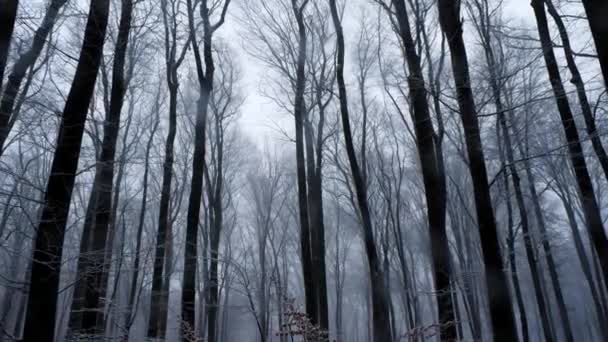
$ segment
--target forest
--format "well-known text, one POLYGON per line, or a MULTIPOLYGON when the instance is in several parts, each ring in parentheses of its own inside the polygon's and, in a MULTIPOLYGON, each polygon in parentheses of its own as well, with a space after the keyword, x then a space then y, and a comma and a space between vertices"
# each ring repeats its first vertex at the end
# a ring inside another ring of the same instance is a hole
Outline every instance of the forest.
POLYGON ((47 342, 487 342, 608 342, 608 106, 608 0, 0 0, 0 341, 47 342))

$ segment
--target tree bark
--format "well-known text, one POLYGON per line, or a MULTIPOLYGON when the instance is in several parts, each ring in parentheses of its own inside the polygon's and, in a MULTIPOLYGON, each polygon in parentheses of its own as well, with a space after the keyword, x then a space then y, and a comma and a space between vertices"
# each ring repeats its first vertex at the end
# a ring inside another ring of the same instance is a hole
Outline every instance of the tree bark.
POLYGON ((443 341, 453 341, 457 339, 455 312, 451 294, 451 277, 450 254, 446 226, 446 208, 444 199, 445 189, 445 175, 441 173, 438 159, 443 157, 436 155, 437 151, 435 144, 435 133, 429 111, 425 82, 419 57, 411 33, 406 4, 404 0, 393 1, 399 28, 399 34, 402 42, 409 71, 408 79, 409 93, 411 102, 418 154, 424 183, 428 222, 430 234, 431 252, 440 328, 440 336, 443 341))
POLYGON ((608 155, 605 150, 598 133, 594 117, 586 92, 584 83, 575 61, 568 34, 565 26, 561 17, 553 4, 552 0, 545 0, 548 12, 550 14, 558 28, 563 47, 564 53, 567 63, 567 65, 572 77, 570 82, 575 86, 581 109, 586 126, 587 132, 593 147, 604 173, 606 180, 608 180, 608 155))
MULTIPOLYGON (((181 300, 182 326, 182 340, 186 335, 186 329, 190 329, 194 334, 195 324, 195 310, 198 228, 202 196, 205 163, 206 141, 206 125, 210 99, 213 89, 215 66, 212 52, 213 44, 212 40, 213 34, 223 23, 230 0, 225 0, 222 10, 221 17, 217 23, 212 25, 210 21, 210 11, 207 0, 202 0, 200 11, 203 27, 203 58, 201 58, 198 42, 196 38, 196 26, 194 18, 195 7, 192 6, 192 0, 187 0, 188 12, 189 34, 195 58, 200 94, 197 104, 197 113, 195 127, 194 148, 192 166, 191 188, 187 213, 186 236, 186 242, 184 260, 184 276, 181 300)), ((215 275, 210 268, 209 290, 213 292, 210 297, 215 303, 214 307, 209 307, 208 322, 214 322, 207 325, 208 332, 207 337, 209 342, 216 342, 218 285, 217 284, 217 264, 217 249, 209 251, 212 257, 211 268, 215 267, 215 275)), ((219 245, 219 232, 211 235, 211 247, 219 245)))
MULTIPOLYGON (((305 135, 307 172, 308 198, 308 208, 310 223, 311 266, 314 271, 312 275, 316 293, 317 322, 321 330, 328 332, 329 326, 326 278, 325 251, 325 233, 323 207, 322 178, 321 160, 322 140, 313 148, 313 143, 312 122, 307 117, 304 129, 305 135), (315 160, 315 150, 317 151, 315 160)), ((324 113, 319 113, 321 123, 318 127, 322 128, 317 133, 318 137, 322 137, 323 133, 322 129, 324 117, 324 113)))
POLYGON ((9 53, 11 40, 18 8, 18 0, 0 0, 0 88, 4 79, 4 73, 9 53))
MULTIPOLYGON (((177 129, 177 100, 179 87, 178 70, 183 60, 186 47, 178 57, 177 52, 177 35, 175 27, 169 19, 175 20, 175 17, 169 17, 170 10, 166 0, 161 0, 161 7, 164 28, 166 80, 169 94, 169 120, 168 131, 165 144, 165 156, 163 164, 163 171, 158 218, 158 226, 153 267, 151 296, 150 301, 150 314, 148 324, 147 336, 151 338, 164 338, 166 333, 168 302, 169 293, 163 289, 168 289, 168 284, 163 284, 163 266, 171 262, 167 247, 171 243, 169 231, 171 218, 170 206, 171 194, 171 186, 173 175, 174 153, 174 146, 177 129)), ((167 280, 169 279, 168 267, 164 267, 167 280)))
MULTIPOLYGON (((14 120, 13 113, 13 109, 22 82, 25 78, 28 69, 33 66, 40 55, 48 36, 52 30, 60 10, 68 0, 52 0, 47 10, 40 26, 34 34, 32 45, 26 52, 21 55, 14 65, 11 73, 8 78, 0 99, 0 155, 2 155, 5 143, 11 128, 10 122, 14 120)), ((0 84, 3 76, 0 73, 0 84)), ((0 7, 5 6, 0 3, 0 7)))
POLYGON ((135 258, 133 264, 133 273, 128 295, 128 305, 125 313, 126 329, 122 338, 122 342, 128 342, 129 336, 130 328, 134 320, 134 312, 137 313, 136 298, 139 303, 138 289, 141 258, 140 254, 147 207, 148 195, 148 182, 150 166, 149 165, 150 154, 155 134, 159 125, 159 109, 158 96, 160 96, 160 90, 157 96, 157 102, 154 109, 155 113, 155 117, 146 146, 144 158, 144 171, 142 183, 142 196, 138 221, 136 240, 136 246, 134 252, 135 258))
POLYGON ((544 0, 532 0, 531 4, 534 10, 539 36, 548 73, 557 105, 568 146, 568 153, 570 161, 574 170, 587 229, 599 258, 603 273, 604 279, 608 279, 608 240, 604 228, 598 204, 596 200, 595 193, 584 156, 576 125, 561 78, 553 49, 544 6, 544 0))
POLYGON ((82 324, 79 328, 85 333, 104 334, 104 324, 98 325, 97 322, 103 322, 104 303, 100 299, 105 297, 106 285, 103 281, 103 274, 110 260, 106 260, 106 244, 111 245, 114 239, 107 239, 114 234, 108 234, 112 207, 112 195, 114 175, 114 162, 122 109, 126 85, 124 73, 127 46, 130 29, 133 6, 132 0, 122 0, 121 16, 120 20, 113 67, 111 98, 109 111, 105 123, 101 154, 99 159, 88 205, 84 227, 83 237, 91 237, 90 242, 82 239, 77 274, 77 287, 82 287, 83 291, 74 292, 82 294, 83 298, 75 298, 73 304, 74 311, 82 311, 82 324))
POLYGON ((507 174, 504 172, 505 194, 507 209, 507 228, 508 234, 507 241, 509 265, 510 265, 511 280, 513 284, 514 293, 518 306, 522 338, 522 342, 530 342, 530 336, 527 319, 526 308, 523 298, 518 274, 515 250, 515 239, 516 237, 513 228, 513 211, 510 196, 508 180, 507 174))
POLYGON ((605 20, 608 16, 608 4, 603 0, 582 0, 583 5, 585 10, 596 49, 606 88, 608 92, 608 25, 605 20))
POLYGON ((47 187, 35 243, 29 299, 27 307, 24 342, 53 342, 54 333, 59 275, 62 256, 62 247, 68 216, 71 198, 89 103, 92 97, 101 60, 109 12, 109 0, 96 0, 91 2, 82 48, 73 83, 65 105, 60 127, 55 154, 47 187))
POLYGON ((478 120, 473 96, 471 88, 466 50, 462 35, 462 24, 460 20, 460 3, 448 0, 438 0, 440 25, 447 38, 451 54, 452 67, 458 99, 458 103, 463 126, 476 207, 477 220, 482 248, 491 318, 495 341, 512 341, 517 339, 517 331, 515 325, 512 306, 510 300, 507 279, 503 267, 497 228, 490 194, 478 120))
POLYGON ((369 268, 372 306, 373 342, 381 342, 392 341, 390 322, 389 297, 377 250, 368 202, 367 191, 356 156, 350 124, 347 96, 344 75, 344 64, 345 48, 343 32, 335 0, 329 0, 332 18, 336 33, 337 43, 336 75, 339 93, 340 107, 340 113, 344 134, 345 143, 357 199, 358 208, 363 228, 364 244, 369 268))
POLYGON ((305 296, 305 307, 307 315, 312 324, 318 324, 317 292, 317 288, 313 278, 311 247, 309 214, 306 178, 306 169, 304 145, 304 128, 306 107, 304 97, 306 85, 305 67, 307 56, 307 38, 306 27, 304 21, 304 9, 310 0, 303 0, 299 6, 297 0, 292 0, 292 6, 294 14, 296 18, 298 30, 298 47, 294 109, 295 127, 297 180, 299 212, 300 234, 300 244, 305 296))

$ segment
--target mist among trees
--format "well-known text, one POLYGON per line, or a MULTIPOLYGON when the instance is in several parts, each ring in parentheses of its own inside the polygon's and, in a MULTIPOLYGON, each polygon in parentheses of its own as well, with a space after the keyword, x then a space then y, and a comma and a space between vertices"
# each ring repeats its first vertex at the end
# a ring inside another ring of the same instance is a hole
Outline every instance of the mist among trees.
POLYGON ((608 3, 597 0, 0 0, 0 341, 49 342, 104 341, 255 342, 608 341, 608 152, 608 3))

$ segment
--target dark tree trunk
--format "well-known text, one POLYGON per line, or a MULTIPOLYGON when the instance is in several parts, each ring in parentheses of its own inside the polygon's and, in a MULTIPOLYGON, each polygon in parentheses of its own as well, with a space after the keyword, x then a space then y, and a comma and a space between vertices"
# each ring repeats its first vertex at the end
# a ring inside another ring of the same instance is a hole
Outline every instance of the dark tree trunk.
POLYGON ((6 66, 10 45, 18 8, 18 0, 0 0, 0 88, 4 79, 4 73, 6 66))
POLYGON ((534 11, 546 66, 553 90, 568 146, 568 154, 574 171, 587 228, 594 247, 598 255, 602 268, 604 279, 608 279, 608 242, 592 183, 584 156, 576 125, 565 90, 563 85, 553 49, 544 6, 544 0, 531 0, 534 11))
POLYGON ((57 297, 62 254, 62 247, 68 216, 70 203, 79 157, 87 111, 93 93, 98 72, 101 61, 109 11, 109 0, 96 0, 91 2, 81 53, 73 83, 66 102, 60 127, 55 155, 53 160, 34 248, 34 260, 32 268, 30 291, 25 324, 24 342, 52 342, 54 337, 57 297))
POLYGON ((466 50, 462 35, 462 24, 460 20, 460 3, 448 0, 438 0, 440 25, 447 38, 451 54, 452 67, 456 88, 459 108, 464 130, 468 158, 475 199, 478 224, 483 256, 493 332, 495 341, 512 341, 518 338, 507 283, 507 278, 504 272, 496 223, 490 194, 478 120, 473 96, 471 88, 466 50))
MULTIPOLYGON (((33 41, 30 49, 21 55, 14 65, 11 73, 9 76, 0 100, 0 155, 3 153, 4 145, 9 134, 11 126, 9 122, 14 121, 13 114, 13 109, 22 82, 26 76, 27 70, 34 65, 42 50, 49 34, 52 30, 60 10, 68 0, 52 0, 47 10, 40 26, 34 34, 33 41)), ((3 76, 0 73, 0 84, 3 76)), ((5 6, 0 3, 0 7, 5 6)))
MULTIPOLYGON (((484 49, 489 75, 489 82, 491 87, 493 99, 497 115, 499 148, 502 143, 502 151, 506 157, 506 162, 502 171, 506 174, 509 174, 512 182, 521 225, 526 257, 532 278, 533 282, 533 287, 538 308, 545 340, 550 341, 554 340, 550 324, 549 301, 545 302, 543 294, 543 279, 536 261, 535 250, 532 233, 530 227, 526 205, 522 189, 520 176, 515 164, 514 150, 509 130, 505 116, 505 109, 503 105, 501 88, 499 82, 502 76, 498 70, 500 70, 495 56, 491 40, 491 35, 488 28, 489 17, 481 17, 479 26, 480 34, 484 43, 484 49), (502 142, 499 134, 502 133, 502 142)), ((510 201, 509 197, 506 201, 510 201)), ((514 264, 510 267, 514 268, 514 264)))
MULTIPOLYGON (((138 221, 136 240, 136 246, 134 252, 135 257, 133 265, 133 273, 129 290, 128 299, 128 305, 125 314, 126 330, 122 338, 122 342, 128 342, 130 328, 134 320, 134 313, 137 313, 136 299, 139 304, 139 297, 137 291, 139 282, 140 264, 140 257, 143 232, 147 207, 148 195, 149 161, 154 137, 159 125, 159 102, 158 97, 155 107, 155 117, 146 146, 144 160, 144 171, 142 183, 142 196, 138 221)), ((160 92, 156 96, 160 96, 160 92)))
POLYGON ((515 250, 515 233, 513 229, 513 212, 510 195, 507 173, 503 172, 505 188, 505 194, 507 209, 507 230, 508 234, 507 239, 508 256, 511 276, 511 280, 513 285, 514 293, 518 306, 522 338, 522 342, 529 342, 530 338, 526 310, 526 306, 523 299, 517 268, 517 264, 515 250))
MULTIPOLYGON (((230 0, 224 0, 221 17, 217 23, 212 25, 210 21, 210 11, 207 0, 202 0, 200 11, 203 27, 203 55, 201 55, 196 37, 197 30, 194 18, 195 7, 192 6, 192 0, 187 0, 187 7, 190 39, 195 58, 200 94, 197 106, 197 113, 195 127, 194 148, 192 166, 191 188, 187 213, 186 232, 186 242, 184 258, 184 275, 181 299, 182 339, 188 334, 195 334, 195 308, 198 232, 203 187, 206 145, 206 125, 210 99, 212 95, 215 69, 212 51, 213 47, 213 34, 223 23, 230 0)), ((219 242, 219 230, 216 234, 211 235, 210 254, 212 258, 210 265, 210 286, 206 286, 209 290, 210 295, 209 299, 215 303, 208 313, 207 336, 209 342, 216 342, 218 288, 217 279, 217 257, 219 242)))
POLYGON ((131 0, 122 0, 122 6, 113 67, 111 98, 109 110, 105 123, 101 154, 98 163, 87 209, 91 211, 86 214, 83 237, 90 237, 89 241, 82 239, 78 264, 76 287, 82 287, 81 291, 76 290, 76 294, 82 294, 83 298, 74 298, 73 307, 76 311, 82 312, 82 324, 79 328, 85 333, 104 334, 104 324, 98 325, 97 322, 103 322, 104 304, 101 300, 106 295, 106 284, 103 280, 103 274, 110 260, 106 259, 106 244, 112 246, 113 240, 106 238, 114 234, 108 234, 112 209, 112 195, 114 175, 114 162, 124 96, 126 87, 124 73, 127 46, 131 23, 133 5, 131 0))
MULTIPOLYGON (((184 277, 182 293, 182 336, 186 336, 186 331, 194 332, 195 324, 195 310, 197 255, 198 235, 198 229, 202 196, 203 184, 203 172, 205 157, 206 125, 208 110, 209 97, 211 93, 212 82, 207 81, 203 83, 197 107, 197 114, 195 127, 194 154, 192 165, 192 173, 191 188, 187 216, 186 239, 184 273, 184 277)), ((215 325, 212 326, 208 325, 208 340, 212 342, 215 341, 215 325)))
MULTIPOLYGON (((322 142, 313 147, 313 141, 312 124, 309 119, 305 119, 305 136, 308 190, 308 208, 310 223, 311 264, 314 271, 312 275, 316 293, 317 322, 321 330, 328 332, 329 326, 326 279, 324 225, 322 186, 321 162, 322 156, 321 154, 322 142), (316 150, 316 162, 315 159, 315 152, 316 150)), ((321 124, 318 126, 323 127, 323 113, 319 113, 321 124)), ((318 137, 322 137, 323 133, 321 128, 317 133, 318 137)))
POLYGON ((304 140, 305 109, 304 94, 306 85, 305 70, 307 47, 307 40, 306 27, 304 21, 304 10, 308 1, 304 0, 302 5, 298 5, 298 0, 292 0, 292 5, 294 13, 296 17, 298 28, 298 49, 294 108, 295 126, 296 156, 297 172, 297 179, 299 214, 300 232, 300 244, 304 283, 306 312, 308 317, 313 324, 318 324, 317 292, 317 288, 313 278, 311 247, 309 214, 306 178, 307 178, 306 171, 304 140))
MULTIPOLYGON (((505 151, 507 158, 508 168, 502 171, 507 173, 507 169, 513 185, 517 206, 519 211, 519 215, 526 256, 533 282, 533 286, 542 326, 544 337, 546 341, 554 341, 554 337, 550 325, 550 314, 548 310, 549 302, 544 300, 542 283, 543 279, 536 261, 534 246, 524 197, 518 171, 515 166, 515 161, 509 131, 507 127, 501 100, 495 97, 496 109, 498 116, 499 125, 502 131, 505 151)), ((495 92, 494 96, 500 96, 496 82, 492 81, 495 92)), ((491 68, 496 66, 489 65, 491 68)))
POLYGON ((332 18, 336 33, 337 43, 336 75, 339 93, 340 107, 340 113, 344 134, 345 144, 347 152, 358 204, 360 216, 363 228, 364 243, 369 267, 372 306, 373 342, 381 342, 392 341, 390 322, 389 297, 377 250, 368 202, 366 186, 356 156, 350 125, 347 96, 344 75, 344 64, 345 48, 343 32, 335 0, 329 0, 332 18))
MULTIPOLYGON (((168 247, 171 243, 170 232, 171 211, 170 213, 171 187, 173 175, 174 153, 174 145, 177 128, 177 99, 179 87, 178 70, 184 58, 185 47, 178 58, 177 53, 177 35, 170 19, 175 20, 175 18, 169 16, 170 11, 167 2, 163 0, 161 4, 162 8, 165 45, 165 58, 166 78, 169 94, 169 120, 168 131, 165 144, 165 157, 163 165, 163 174, 159 207, 158 226, 153 267, 151 296, 150 301, 150 314, 148 322, 147 336, 151 338, 164 338, 166 333, 168 302, 168 284, 163 284, 163 266, 171 263, 168 247)), ((166 280, 169 281, 169 268, 165 267, 166 280)))
POLYGON ((168 235, 167 231, 170 226, 170 212, 169 208, 171 193, 171 186, 173 174, 174 154, 174 143, 176 134, 177 102, 178 91, 177 76, 177 69, 174 64, 168 62, 167 67, 167 80, 169 91, 169 126, 165 146, 165 159, 163 165, 163 175, 159 211, 159 222, 156 239, 155 257, 153 267, 150 313, 147 336, 153 338, 164 338, 166 331, 168 300, 168 293, 164 293, 163 288, 163 267, 166 257, 166 245, 168 242, 168 235))
MULTIPOLYGON (((208 181, 208 195, 211 215, 210 220, 209 263, 208 282, 205 284, 206 294, 205 298, 207 310, 207 317, 208 340, 213 341, 218 340, 218 336, 219 288, 218 268, 219 264, 219 247, 222 228, 224 223, 223 216, 223 207, 222 194, 223 190, 224 144, 224 133, 221 120, 224 113, 215 112, 215 157, 216 165, 213 177, 213 181, 208 181)), ((209 168, 205 167, 208 173, 209 168)))
POLYGON ((443 341, 453 341, 457 339, 455 312, 451 294, 451 279, 450 256, 446 227, 446 208, 443 198, 445 183, 445 175, 441 173, 438 159, 443 157, 436 154, 438 150, 435 145, 435 134, 430 114, 424 78, 419 57, 411 33, 407 10, 404 0, 393 1, 399 28, 400 38, 403 45, 409 71, 408 79, 409 93, 411 101, 414 125, 416 136, 418 154, 424 183, 428 222, 429 226, 435 290, 437 294, 437 304, 439 316, 440 336, 443 341))
POLYGON ((607 181, 608 179, 608 157, 597 131, 595 120, 586 92, 583 80, 576 64, 567 31, 561 17, 554 6, 552 0, 545 0, 548 11, 558 28, 561 40, 564 48, 564 52, 569 70, 572 76, 570 82, 575 86, 581 109, 585 122, 588 135, 591 141, 594 150, 597 156, 607 181))
POLYGON ((606 89, 608 92, 608 23, 605 18, 608 18, 608 3, 604 0, 582 0, 585 10, 597 52, 599 61, 605 83, 606 89))

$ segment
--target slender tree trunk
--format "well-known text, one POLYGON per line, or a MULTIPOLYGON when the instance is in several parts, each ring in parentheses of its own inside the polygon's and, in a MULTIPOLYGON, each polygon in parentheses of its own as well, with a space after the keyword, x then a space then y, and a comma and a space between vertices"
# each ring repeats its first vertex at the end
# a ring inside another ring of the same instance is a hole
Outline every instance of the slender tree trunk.
MULTIPOLYGON (((9 134, 11 126, 10 122, 14 120, 13 115, 13 108, 22 82, 26 76, 27 70, 33 66, 38 58, 43 48, 47 38, 53 28, 60 10, 68 0, 52 0, 47 10, 40 26, 34 34, 32 45, 26 52, 21 55, 14 65, 11 73, 8 78, 6 85, 0 99, 0 155, 3 153, 4 145, 9 134)), ((0 7, 6 6, 2 2, 6 2, 1 0, 0 7)), ((0 84, 3 76, 0 73, 0 84)))
MULTIPOLYGON (((553 341, 554 337, 551 331, 549 309, 550 301, 545 302, 543 294, 543 279, 536 261, 533 239, 528 218, 528 214, 521 184, 519 173, 515 165, 515 158, 509 130, 507 125, 500 86, 498 82, 500 77, 497 73, 498 66, 491 43, 491 37, 484 21, 480 28, 480 33, 482 36, 485 44, 484 49, 488 70, 490 77, 489 81, 491 86, 493 98, 497 114, 498 127, 499 129, 497 133, 502 133, 503 152, 506 157, 506 163, 503 170, 505 174, 509 173, 512 182, 521 225, 526 256, 533 282, 533 286, 541 320, 544 336, 546 341, 553 341)), ((485 20, 490 20, 486 16, 485 20)))
POLYGON ((100 299, 105 298, 106 284, 103 280, 104 269, 107 269, 106 263, 110 262, 106 257, 106 243, 110 247, 114 240, 109 238, 110 219, 112 208, 112 196, 114 173, 114 161, 126 85, 124 75, 125 61, 133 7, 132 0, 122 0, 122 5, 118 36, 116 44, 113 68, 112 87, 109 111, 105 123, 101 154, 98 162, 92 191, 87 209, 91 211, 86 216, 83 237, 91 236, 90 245, 84 239, 81 243, 81 257, 79 257, 77 276, 79 280, 76 286, 80 286, 84 290, 75 292, 83 294, 83 298, 75 298, 73 308, 82 311, 82 331, 86 333, 103 334, 105 327, 97 322, 103 322, 104 303, 100 299))
POLYGON ((57 295, 59 284, 59 274, 62 256, 62 247, 68 216, 70 203, 79 157, 87 111, 92 97, 101 60, 109 12, 109 0, 96 0, 91 2, 81 53, 73 83, 66 102, 60 127, 56 150, 47 187, 34 248, 34 258, 25 326, 24 342, 53 342, 56 313, 57 295))
POLYGON ((535 256, 534 245, 528 219, 528 215, 519 177, 515 164, 512 146, 502 107, 501 101, 494 99, 497 103, 498 120, 502 132, 508 168, 513 185, 516 201, 518 208, 527 261, 529 266, 533 282, 533 286, 541 320, 545 341, 554 341, 554 337, 551 330, 550 321, 551 318, 548 309, 550 301, 545 302, 543 292, 543 288, 542 284, 543 280, 538 267, 535 256))
POLYGON ((217 139, 216 144, 217 153, 216 158, 216 175, 214 185, 213 194, 209 201, 213 215, 210 226, 210 241, 209 248, 210 252, 209 273, 208 283, 206 287, 208 290, 207 303, 207 319, 208 341, 217 341, 219 336, 217 331, 218 323, 219 285, 218 273, 219 259, 219 248, 221 233, 223 225, 223 205, 222 200, 223 178, 223 133, 220 128, 219 117, 217 117, 215 127, 215 135, 217 139))
POLYGON ((531 0, 534 11, 546 66, 560 116, 568 146, 568 154, 574 171, 587 228, 602 267, 604 279, 608 279, 608 240, 604 228, 599 208, 583 152, 577 129, 566 93, 564 89, 553 49, 544 6, 544 0, 531 0))
POLYGON ((530 168, 529 159, 524 161, 529 190, 531 197, 539 231, 543 250, 547 259, 548 270, 552 285, 554 289, 560 317, 564 331, 565 339, 568 341, 574 341, 574 335, 568 314, 557 271, 557 265, 553 257, 553 253, 548 238, 547 226, 543 215, 539 197, 535 187, 535 181, 530 168))
POLYGON ((19 0, 0 0, 0 89, 4 78, 4 73, 9 53, 11 40, 17 13, 18 5, 19 0))
MULTIPOLYGON (((572 237, 577 255, 581 264, 581 268, 585 277, 586 281, 591 293, 595 309, 599 322, 606 322, 606 312, 603 303, 605 303, 601 295, 601 289, 597 287, 592 274, 591 268, 579 230, 574 211, 571 204, 570 194, 560 190, 556 193, 563 204, 572 234, 572 237)), ((538 216, 540 218, 538 223, 540 227, 545 225, 540 206, 538 196, 535 189, 530 185, 530 190, 533 203, 538 216)), ((528 159, 525 162, 526 172, 528 176, 528 184, 534 184, 534 179, 528 159)), ((599 328, 603 336, 608 336, 608 331, 601 324, 599 328)), ((546 235, 546 229, 542 228, 542 236, 546 235)), ((559 305, 565 308, 565 303, 559 305)), ((601 273, 597 274, 601 277, 601 273)), ((565 311, 567 315, 567 310, 563 310, 565 311)))
MULTIPOLYGON (((588 135, 589 136, 594 150, 597 156, 607 181, 608 179, 608 155, 605 150, 597 130, 594 116, 592 112, 586 92, 583 80, 576 64, 567 31, 561 17, 553 4, 552 0, 545 0, 548 12, 550 14, 558 28, 563 47, 564 52, 569 70, 572 76, 570 82, 575 86, 581 109, 585 122, 588 135)), ((605 31, 608 35, 608 30, 605 31)), ((608 7, 606 13, 608 13, 608 7)))
POLYGON ((400 39, 403 45, 409 71, 408 79, 409 93, 413 108, 413 118, 418 152, 425 190, 428 222, 429 226, 435 290, 437 294, 437 307, 439 315, 440 333, 441 339, 445 341, 452 341, 457 339, 455 312, 451 294, 451 279, 450 256, 446 226, 446 208, 442 196, 445 185, 445 175, 440 172, 438 159, 443 157, 436 155, 437 151, 435 144, 435 134, 429 111, 429 106, 425 82, 419 57, 411 33, 407 10, 404 0, 393 1, 399 26, 400 39))
POLYGON ((166 333, 168 302, 168 293, 163 292, 163 266, 167 257, 166 249, 168 241, 167 232, 170 226, 171 215, 169 208, 171 193, 171 186, 173 174, 174 154, 174 143, 176 134, 177 102, 178 91, 177 74, 177 69, 172 62, 168 62, 167 67, 167 80, 169 91, 169 124, 168 133, 165 146, 165 159, 163 165, 163 175, 159 211, 159 222, 156 239, 155 257, 153 267, 150 309, 150 313, 147 336, 153 338, 164 338, 166 333))
POLYGON ((368 202, 366 186, 356 156, 350 125, 347 97, 344 75, 344 62, 345 48, 343 32, 335 0, 329 0, 332 18, 337 38, 337 48, 336 75, 339 93, 340 107, 340 113, 344 134, 345 143, 354 184, 360 216, 363 228, 364 243, 369 267, 372 306, 373 342, 381 342, 392 341, 390 322, 389 301, 387 290, 377 250, 368 202))
POLYGON ((465 139, 476 206, 477 220, 481 242, 492 325, 495 341, 512 341, 518 338, 507 283, 507 278, 504 272, 497 229, 487 178, 487 174, 475 105, 471 88, 466 50, 463 39, 459 3, 448 0, 438 0, 440 25, 447 38, 451 54, 452 67, 457 91, 459 108, 465 135, 465 139))
MULTIPOLYGON (((134 316, 137 311, 136 300, 139 301, 138 290, 141 256, 141 247, 147 207, 148 195, 148 182, 150 166, 149 167, 150 154, 155 134, 158 128, 160 122, 159 117, 159 105, 158 98, 155 107, 155 117, 146 146, 144 160, 144 171, 142 183, 142 195, 136 237, 136 246, 134 252, 135 257, 133 265, 133 273, 129 289, 127 309, 125 313, 126 329, 122 338, 122 342, 128 342, 130 329, 134 320, 134 316)), ((156 96, 160 96, 160 92, 156 96)))
POLYGON ((607 91, 608 91, 608 26, 606 23, 606 19, 608 16, 608 4, 603 0, 582 0, 583 5, 586 13, 598 56, 599 62, 601 68, 607 91))
MULTIPOLYGON (((194 17, 195 7, 192 6, 192 0, 187 0, 187 7, 190 39, 195 58, 197 74, 199 83, 200 95, 197 105, 197 113, 195 127, 194 148, 192 166, 191 188, 186 223, 186 242, 184 258, 184 276, 181 300, 182 340, 186 333, 185 329, 190 329, 194 334, 195 324, 195 311, 198 229, 202 197, 205 162, 206 142, 206 125, 210 99, 213 89, 215 67, 212 51, 212 42, 213 34, 223 23, 230 0, 224 0, 220 21, 212 26, 210 19, 210 11, 207 0, 202 0, 200 10, 203 27, 203 54, 202 59, 196 37, 196 27, 194 17)), ((219 243, 219 230, 216 234, 211 234, 210 288, 213 292, 210 299, 215 303, 215 307, 209 308, 208 319, 214 323, 206 325, 208 330, 207 337, 209 342, 216 342, 217 314, 217 247, 219 243)))
POLYGON ((292 7, 297 20, 298 30, 298 48, 295 97, 294 106, 297 174, 298 201, 299 209, 300 237, 300 243, 305 295, 305 306, 307 315, 313 325, 318 323, 317 293, 318 293, 313 277, 309 214, 306 178, 307 178, 306 171, 304 140, 304 129, 306 108, 304 97, 306 85, 305 67, 307 56, 307 38, 306 27, 304 21, 304 11, 308 0, 304 0, 300 6, 297 0, 292 0, 292 7))

